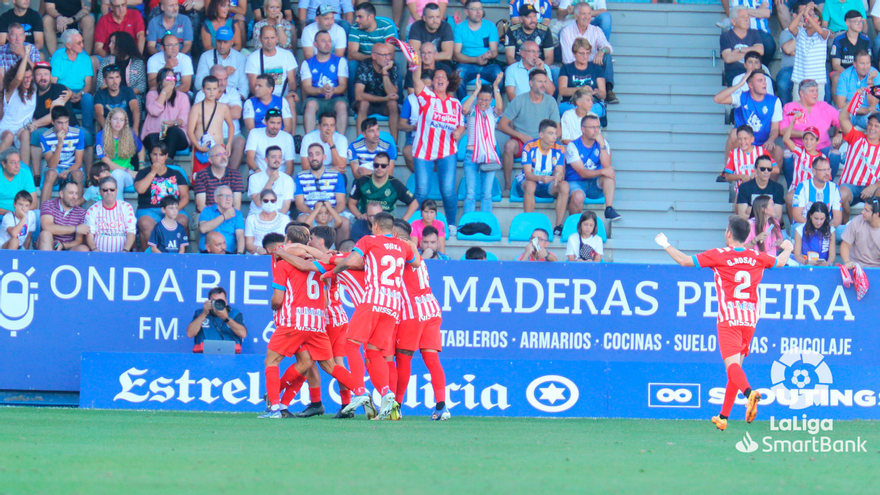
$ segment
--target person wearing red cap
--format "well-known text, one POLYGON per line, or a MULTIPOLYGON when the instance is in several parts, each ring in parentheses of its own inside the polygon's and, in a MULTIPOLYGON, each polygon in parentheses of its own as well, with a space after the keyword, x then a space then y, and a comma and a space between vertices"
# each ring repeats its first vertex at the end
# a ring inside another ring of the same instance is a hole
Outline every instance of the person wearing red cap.
MULTIPOLYGON (((783 136, 783 141, 792 154, 794 159, 793 179, 789 184, 789 192, 793 192, 801 182, 809 179, 812 175, 812 167, 813 160, 819 157, 823 157, 827 158, 822 152, 817 150, 817 148, 820 132, 815 126, 809 126, 802 131, 802 139, 803 147, 797 145, 791 138, 793 126, 790 126, 785 129, 783 136)), ((786 201, 790 203, 790 196, 788 196, 786 201)))

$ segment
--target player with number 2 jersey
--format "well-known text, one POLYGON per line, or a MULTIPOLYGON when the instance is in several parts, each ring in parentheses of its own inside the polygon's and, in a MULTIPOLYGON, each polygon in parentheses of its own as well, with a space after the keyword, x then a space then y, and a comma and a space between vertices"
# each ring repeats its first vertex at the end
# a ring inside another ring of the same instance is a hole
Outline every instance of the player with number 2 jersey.
POLYGON ((749 354, 749 349, 760 314, 760 303, 757 291, 765 269, 786 266, 793 247, 788 239, 782 243, 783 252, 775 258, 763 253, 745 248, 744 244, 750 233, 749 222, 735 215, 730 218, 725 235, 728 247, 708 251, 690 257, 670 245, 664 234, 658 234, 655 240, 677 262, 682 266, 701 268, 711 268, 714 273, 718 302, 718 319, 717 326, 719 347, 726 367, 728 378, 721 414, 712 418, 712 422, 722 431, 726 429, 728 417, 739 391, 747 398, 746 421, 752 423, 757 413, 757 406, 762 394, 752 389, 742 368, 743 358, 749 354))

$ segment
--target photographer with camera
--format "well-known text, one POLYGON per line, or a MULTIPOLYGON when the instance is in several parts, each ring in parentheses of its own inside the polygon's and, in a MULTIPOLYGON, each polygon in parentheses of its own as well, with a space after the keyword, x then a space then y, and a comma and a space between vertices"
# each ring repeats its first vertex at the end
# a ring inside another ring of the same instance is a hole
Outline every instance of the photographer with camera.
POLYGON ((227 293, 223 287, 215 287, 208 292, 208 299, 200 310, 196 310, 193 320, 187 325, 187 336, 195 339, 193 353, 202 353, 205 341, 219 340, 235 342, 235 354, 241 354, 241 342, 247 335, 247 329, 244 324, 242 313, 227 304, 227 293))

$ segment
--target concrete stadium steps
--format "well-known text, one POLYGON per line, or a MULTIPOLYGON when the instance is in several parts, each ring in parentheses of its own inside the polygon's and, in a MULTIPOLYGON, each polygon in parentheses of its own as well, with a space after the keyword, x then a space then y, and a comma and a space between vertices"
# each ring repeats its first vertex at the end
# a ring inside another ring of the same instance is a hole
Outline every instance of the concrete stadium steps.
MULTIPOLYGON (((451 240, 446 242, 447 255, 452 259, 456 260, 461 259, 469 248, 474 247, 480 247, 493 254, 500 260, 514 260, 525 250, 526 242, 519 242, 509 243, 506 235, 500 242, 494 243, 451 240)), ((566 243, 556 239, 548 246, 548 250, 556 255, 561 260, 565 260, 566 243)), ((608 262, 614 261, 612 257, 615 240, 609 238, 604 245, 605 254, 603 259, 608 262)))
POLYGON ((714 67, 682 67, 675 65, 664 65, 630 66, 625 63, 627 59, 620 65, 615 57, 615 65, 614 70, 616 85, 646 85, 648 90, 653 85, 706 86, 719 83, 718 69, 714 67))
POLYGON ((702 181, 652 181, 642 180, 631 184, 619 190, 615 196, 615 201, 624 201, 631 200, 636 201, 648 198, 659 201, 676 201, 685 196, 692 201, 711 202, 717 198, 720 191, 727 196, 730 186, 726 183, 717 183, 713 181, 706 183, 702 181))
MULTIPOLYGON (((668 5, 660 4, 630 3, 618 3, 609 4, 614 22, 623 24, 625 26, 660 26, 678 27, 688 31, 695 26, 713 26, 723 12, 718 9, 717 5, 680 4, 675 6, 675 10, 670 10, 668 5)), ((619 32, 613 28, 614 33, 619 32)))

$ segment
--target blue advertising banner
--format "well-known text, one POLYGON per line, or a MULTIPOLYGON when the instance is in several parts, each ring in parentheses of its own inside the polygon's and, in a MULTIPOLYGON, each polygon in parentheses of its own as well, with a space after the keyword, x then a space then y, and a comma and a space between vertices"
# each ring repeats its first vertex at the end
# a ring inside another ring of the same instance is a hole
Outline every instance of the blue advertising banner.
MULTIPOLYGON (((460 360, 498 368, 492 376, 502 376, 516 361, 540 367, 548 362, 597 374, 584 376, 604 383, 605 376, 631 362, 635 367, 657 365, 697 376, 708 371, 723 375, 715 328, 717 303, 711 271, 663 265, 429 261, 431 286, 443 310, 443 361, 460 360)), ((83 352, 190 353, 193 345, 185 330, 195 311, 201 308, 209 290, 218 285, 227 288, 230 304, 242 312, 249 333, 243 345, 243 354, 263 355, 274 328, 268 302, 271 296, 270 265, 266 257, 131 254, 2 252, 0 258, 0 390, 78 391, 81 378, 81 356, 83 352)), ((771 366, 785 350, 796 348, 821 353, 831 368, 876 370, 880 359, 880 335, 873 331, 880 294, 875 287, 859 302, 853 290, 842 288, 838 269, 782 269, 768 271, 760 288, 763 314, 745 367, 771 366)), ((673 376, 662 380, 674 383, 703 383, 673 376)), ((866 270, 875 285, 879 270, 866 270)))
MULTIPOLYGON (((726 379, 722 364, 691 363, 687 364, 630 362, 444 359, 447 405, 453 415, 521 417, 615 417, 689 419, 706 419, 720 411, 726 379)), ((263 357, 255 355, 227 356, 208 356, 188 354, 83 353, 80 407, 108 409, 151 409, 248 412, 258 413, 266 409, 262 399, 265 389, 263 357)), ((876 366, 823 366, 820 354, 789 353, 779 356, 775 364, 747 366, 751 381, 763 395, 761 418, 803 416, 843 419, 880 419, 876 366)), ((415 360, 403 406, 404 415, 428 415, 436 404, 430 376, 418 356, 415 360)), ((335 411, 340 399, 334 379, 322 373, 322 398, 328 411, 335 411)), ((299 410, 309 403, 309 386, 305 383, 290 409, 299 410)), ((745 398, 740 396, 734 418, 744 413, 745 398)), ((379 405, 382 397, 373 389, 373 400, 379 405)))

